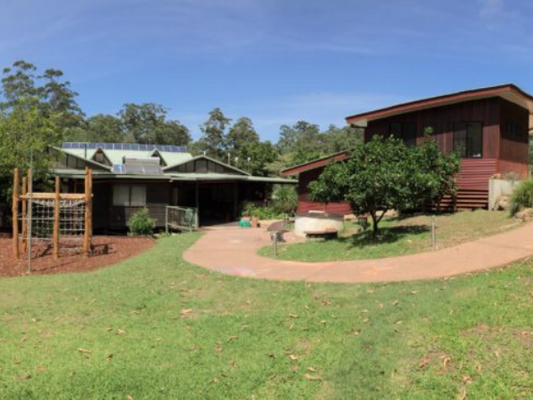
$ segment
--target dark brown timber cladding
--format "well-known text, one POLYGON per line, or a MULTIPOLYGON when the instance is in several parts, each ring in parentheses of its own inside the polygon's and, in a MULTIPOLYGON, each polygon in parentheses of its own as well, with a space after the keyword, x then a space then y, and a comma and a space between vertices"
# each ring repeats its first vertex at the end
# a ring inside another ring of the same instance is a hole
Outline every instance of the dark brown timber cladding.
POLYGON ((483 122, 483 158, 498 158, 499 148, 500 104, 500 98, 489 98, 433 108, 386 118, 369 122, 365 132, 365 140, 367 141, 374 135, 389 135, 390 124, 396 122, 408 122, 415 123, 417 127, 417 142, 422 139, 426 127, 433 127, 433 134, 443 152, 449 153, 453 151, 453 123, 460 122, 483 122))
POLYGON ((528 134, 529 118, 529 114, 527 110, 515 104, 502 99, 501 104, 500 130, 501 132, 500 151, 498 163, 498 173, 505 174, 511 172, 515 173, 520 178, 525 178, 528 174, 528 169, 529 139, 528 134), (510 129, 510 125, 514 125, 515 129, 510 129))
POLYGON ((310 191, 308 187, 309 183, 317 179, 324 169, 324 167, 318 168, 300 173, 298 187, 299 199, 298 212, 320 211, 348 215, 352 213, 350 205, 346 202, 332 203, 325 204, 314 202, 310 200, 310 191))
POLYGON ((116 229, 123 229, 127 228, 127 223, 130 217, 137 211, 143 207, 113 206, 113 185, 118 184, 146 185, 146 206, 148 209, 151 217, 155 219, 157 227, 163 227, 165 222, 165 211, 170 199, 170 186, 167 182, 163 183, 141 182, 131 181, 111 183, 113 182, 96 181, 94 187, 94 205, 93 222, 95 230, 116 229))

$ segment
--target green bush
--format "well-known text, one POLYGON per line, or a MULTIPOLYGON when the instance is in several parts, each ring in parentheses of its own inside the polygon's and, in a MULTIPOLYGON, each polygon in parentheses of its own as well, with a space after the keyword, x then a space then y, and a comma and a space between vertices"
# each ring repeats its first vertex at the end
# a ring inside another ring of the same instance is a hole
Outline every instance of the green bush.
POLYGON ((155 227, 155 219, 151 218, 149 214, 149 209, 145 208, 140 209, 131 216, 128 222, 129 229, 132 236, 145 236, 152 235, 155 227))
POLYGON ((296 189, 294 185, 276 185, 274 189, 272 197, 273 199, 273 205, 276 211, 283 214, 294 214, 298 207, 298 195, 296 189))
POLYGON ((511 216, 515 214, 524 208, 533 208, 533 179, 531 178, 524 181, 519 184, 514 191, 511 198, 510 209, 511 216))
POLYGON ((283 218, 283 214, 271 206, 258 206, 253 203, 245 203, 243 206, 242 216, 247 217, 257 217, 261 220, 266 220, 279 219, 283 218))

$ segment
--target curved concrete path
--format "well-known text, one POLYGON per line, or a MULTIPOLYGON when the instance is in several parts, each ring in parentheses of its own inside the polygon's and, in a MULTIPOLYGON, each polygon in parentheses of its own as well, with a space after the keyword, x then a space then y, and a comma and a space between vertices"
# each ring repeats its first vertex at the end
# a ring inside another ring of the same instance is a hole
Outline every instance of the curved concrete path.
POLYGON ((533 223, 529 223, 521 227, 507 232, 436 251, 383 259, 311 263, 276 260, 259 256, 255 253, 262 247, 270 244, 269 233, 264 229, 247 229, 234 226, 227 226, 204 229, 205 234, 190 248, 185 253, 183 258, 190 263, 227 274, 257 278, 277 280, 297 280, 315 282, 384 282, 442 278, 501 266, 533 255, 533 223))

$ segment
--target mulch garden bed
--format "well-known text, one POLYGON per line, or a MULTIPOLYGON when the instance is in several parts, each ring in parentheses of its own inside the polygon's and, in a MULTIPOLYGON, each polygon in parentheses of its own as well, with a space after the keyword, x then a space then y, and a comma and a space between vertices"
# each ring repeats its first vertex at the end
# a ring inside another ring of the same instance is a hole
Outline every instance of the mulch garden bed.
MULTIPOLYGON (((141 253, 155 245, 155 239, 149 238, 138 238, 119 236, 94 236, 93 241, 93 253, 90 257, 86 257, 78 252, 63 248, 61 256, 57 261, 53 261, 51 249, 45 246, 33 246, 32 269, 31 275, 38 275, 71 272, 87 272, 111 265, 141 253)), ((21 250, 21 259, 17 263, 14 259, 12 248, 12 239, 0 234, 0 277, 6 277, 27 275, 27 255, 21 250)))

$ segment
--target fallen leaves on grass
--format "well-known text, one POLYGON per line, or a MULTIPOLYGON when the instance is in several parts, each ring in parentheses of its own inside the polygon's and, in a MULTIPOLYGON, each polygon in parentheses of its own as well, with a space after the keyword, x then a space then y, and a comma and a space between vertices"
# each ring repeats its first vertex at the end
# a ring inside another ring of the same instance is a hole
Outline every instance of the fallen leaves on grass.
POLYGON ((18 380, 27 380, 32 378, 32 375, 27 373, 24 373, 19 375, 15 378, 18 380))
POLYGON ((318 381, 322 380, 322 378, 318 376, 310 374, 311 373, 306 373, 303 375, 304 379, 311 381, 318 381))
POLYGON ((92 350, 82 348, 78 348, 77 351, 84 354, 92 354, 92 350))
POLYGON ((419 362, 419 368, 423 368, 431 361, 431 357, 427 356, 429 357, 426 357, 419 362))

